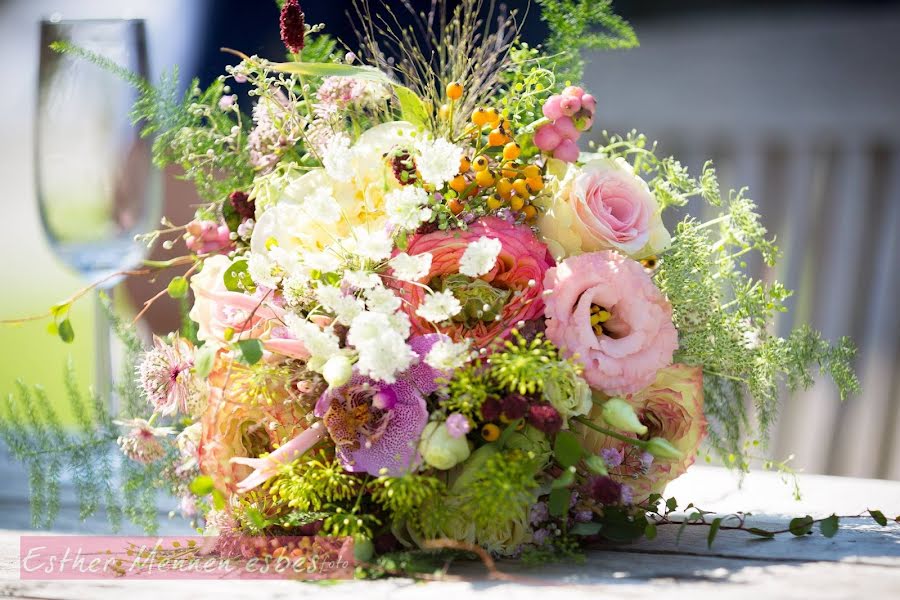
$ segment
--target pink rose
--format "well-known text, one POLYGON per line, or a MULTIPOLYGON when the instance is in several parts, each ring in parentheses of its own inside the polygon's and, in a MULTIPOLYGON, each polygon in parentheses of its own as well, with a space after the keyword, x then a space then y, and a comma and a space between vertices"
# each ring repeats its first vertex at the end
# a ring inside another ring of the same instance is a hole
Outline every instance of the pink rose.
POLYGON ((232 264, 231 260, 220 254, 206 259, 200 272, 191 278, 191 288, 196 299, 188 316, 198 324, 197 339, 223 346, 239 339, 260 339, 267 350, 274 353, 304 360, 310 356, 302 342, 293 338, 288 329, 282 325, 285 311, 262 293, 252 294, 229 291, 224 284, 224 273, 232 264))
MULTIPOLYGON (((663 437, 682 453, 682 460, 650 459, 633 446, 587 428, 579 428, 583 446, 594 453, 600 453, 605 449, 614 449, 622 459, 622 463, 610 468, 610 476, 621 483, 632 487, 636 504, 645 501, 651 493, 661 493, 667 484, 684 473, 694 461, 699 447, 707 433, 707 422, 703 410, 702 367, 675 364, 659 371, 655 381, 645 389, 623 397, 635 410, 639 419, 649 429, 643 438, 663 437)), ((600 425, 609 427, 602 420, 600 407, 595 405, 588 418, 600 425)))
POLYGON ((523 225, 516 225, 495 217, 484 217, 473 223, 467 230, 438 231, 412 237, 406 250, 409 255, 432 253, 431 269, 422 282, 429 284, 440 282, 443 287, 452 291, 463 306, 463 312, 452 321, 436 326, 415 314, 426 294, 421 285, 390 279, 386 283, 398 290, 403 302, 402 308, 411 319, 413 335, 434 334, 436 329, 456 340, 471 339, 475 347, 483 347, 497 337, 505 337, 518 321, 535 319, 543 313, 543 283, 545 273, 554 263, 545 246, 536 239, 531 229, 523 225), (502 246, 495 265, 488 273, 475 280, 459 275, 460 259, 470 242, 476 241, 483 236, 499 240, 502 246), (481 319, 475 315, 486 304, 490 309, 481 319))
POLYGON ((616 249, 633 258, 640 259, 660 252, 670 244, 670 236, 662 222, 659 206, 645 181, 636 175, 630 164, 620 158, 616 160, 604 159, 593 160, 568 174, 559 192, 538 223, 544 237, 551 246, 557 241, 553 251, 558 256, 608 249, 616 249))
POLYGON ((636 392, 654 381, 658 370, 671 364, 673 354, 678 345, 677 332, 672 322, 672 308, 640 264, 615 252, 605 251, 571 257, 546 273, 543 287, 553 291, 545 298, 547 338, 585 366, 584 377, 592 387, 610 395, 636 392))

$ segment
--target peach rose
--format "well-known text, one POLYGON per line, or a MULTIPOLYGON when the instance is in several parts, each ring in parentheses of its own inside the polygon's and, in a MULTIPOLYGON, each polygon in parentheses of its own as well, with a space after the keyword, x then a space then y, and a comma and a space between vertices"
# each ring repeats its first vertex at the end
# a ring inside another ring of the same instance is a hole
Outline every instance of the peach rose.
MULTIPOLYGON (((707 421, 703 411, 702 367, 675 364, 658 372, 656 379, 651 385, 637 393, 625 395, 623 399, 631 405, 648 431, 642 438, 663 437, 683 454, 680 460, 649 459, 641 451, 630 445, 585 427, 578 427, 584 448, 596 453, 610 449, 615 450, 621 460, 620 464, 610 467, 610 476, 619 482, 632 487, 634 503, 644 502, 652 493, 661 493, 669 482, 682 475, 694 461, 699 447, 707 433, 707 421)), ((600 406, 595 405, 588 417, 603 427, 609 427, 602 419, 600 406)))
POLYGON ((598 250, 615 249, 633 258, 639 259, 658 253, 667 247, 672 239, 662 222, 659 206, 645 181, 635 174, 633 168, 623 158, 613 159, 600 158, 587 162, 581 168, 571 167, 560 184, 560 189, 540 217, 538 225, 544 240, 557 260, 564 257, 598 250))

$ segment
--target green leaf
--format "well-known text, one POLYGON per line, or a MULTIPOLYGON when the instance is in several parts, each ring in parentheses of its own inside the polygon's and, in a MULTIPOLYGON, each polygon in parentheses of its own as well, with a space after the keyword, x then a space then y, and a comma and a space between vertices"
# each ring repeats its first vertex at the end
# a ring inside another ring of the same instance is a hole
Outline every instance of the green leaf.
POLYGON ((194 373, 200 378, 205 379, 210 373, 213 367, 216 350, 212 345, 204 345, 197 350, 195 354, 194 373))
POLYGON ((424 102, 413 91, 406 87, 401 85, 395 85, 394 87, 400 104, 402 119, 410 123, 420 130, 427 125, 429 118, 428 110, 424 102))
POLYGON ((881 511, 877 510, 870 509, 868 512, 875 521, 881 526, 887 526, 887 520, 885 516, 881 511))
POLYGON ((707 537, 707 543, 709 549, 712 545, 720 529, 722 518, 716 518, 711 522, 709 531, 707 537))
POLYGON ((792 519, 789 523, 789 529, 792 534, 799 537, 811 533, 813 522, 813 518, 808 515, 792 519))
POLYGON ((593 522, 589 522, 585 523, 578 523, 572 527, 570 531, 572 534, 585 536, 596 535, 603 527, 601 523, 593 522))
POLYGON ((839 518, 834 513, 832 515, 821 521, 819 524, 820 531, 825 538, 832 538, 837 534, 839 527, 839 518))
POLYGON ((62 316, 68 313, 71 306, 71 302, 67 302, 58 304, 51 307, 50 311, 52 316, 57 319, 62 316))
POLYGON ((213 506, 216 510, 220 510, 224 509, 225 505, 225 498, 220 490, 214 488, 212 491, 213 506))
POLYGON ((657 536, 657 525, 652 522, 648 522, 645 528, 644 533, 646 539, 651 540, 655 539, 657 536))
POLYGON ((188 288, 188 282, 186 278, 182 276, 175 276, 169 283, 167 287, 167 292, 170 297, 175 298, 182 298, 187 294, 188 288))
POLYGON ((551 489, 548 503, 549 507, 549 511, 552 516, 559 517, 565 516, 569 510, 571 495, 570 489, 565 488, 551 489))
POLYGON ((551 489, 565 488, 571 486, 575 479, 575 473, 573 468, 570 468, 565 471, 559 477, 553 481, 551 485, 551 489))
POLYGON ((74 339, 74 331, 72 327, 71 323, 67 317, 57 324, 57 333, 61 340, 66 343, 72 343, 74 339))
POLYGON ((189 490, 195 495, 199 497, 205 496, 211 493, 215 489, 213 481, 211 477, 206 475, 200 475, 192 480, 189 485, 189 490))
POLYGON ((250 365, 254 365, 262 358, 263 352, 262 343, 257 339, 250 339, 248 340, 239 340, 236 344, 240 350, 243 361, 250 365))
POLYGON ((603 476, 609 475, 606 464, 602 457, 597 455, 590 455, 585 458, 585 463, 587 467, 592 473, 603 476))
POLYGON ((676 510, 678 505, 677 501, 675 497, 672 497, 666 500, 666 508, 668 512, 672 512, 676 510))
POLYGON ((560 431, 556 437, 554 445, 554 455, 556 459, 562 467, 567 468, 576 464, 580 459, 583 453, 580 443, 575 435, 568 431, 560 431))
POLYGON ((256 288, 248 271, 248 260, 241 259, 234 262, 223 274, 223 282, 227 290, 234 292, 254 292, 256 288))
POLYGON ((776 535, 770 531, 754 527, 750 527, 752 528, 747 529, 747 532, 753 535, 768 539, 773 539, 776 535))
POLYGON ((393 85, 393 83, 385 73, 373 67, 365 66, 358 66, 334 63, 299 62, 271 63, 265 66, 275 71, 299 75, 317 77, 340 76, 353 78, 393 85))

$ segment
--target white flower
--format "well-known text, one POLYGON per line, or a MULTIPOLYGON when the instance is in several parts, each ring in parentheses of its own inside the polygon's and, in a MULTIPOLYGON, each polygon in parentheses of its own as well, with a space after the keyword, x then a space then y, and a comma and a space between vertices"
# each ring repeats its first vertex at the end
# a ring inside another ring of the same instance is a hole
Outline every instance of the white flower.
POLYGON ((350 149, 350 140, 348 136, 344 134, 340 134, 333 137, 325 146, 322 158, 323 165, 328 176, 338 181, 345 182, 349 181, 352 177, 352 170, 349 168, 355 153, 350 149))
POLYGON ((357 298, 351 295, 345 295, 339 288, 332 286, 322 286, 316 289, 316 298, 321 305, 327 310, 335 314, 336 321, 349 325, 364 309, 363 303, 357 298))
POLYGON ((405 312, 399 311, 389 315, 389 322, 393 330, 397 332, 403 339, 407 339, 409 337, 411 329, 411 323, 408 316, 405 312))
POLYGON ((282 277, 283 272, 279 267, 277 263, 271 260, 264 255, 251 253, 249 257, 247 266, 249 275, 253 281, 258 285, 273 289, 276 288, 282 277))
POLYGON ((412 256, 404 252, 391 259, 389 263, 393 270, 393 276, 402 281, 417 282, 428 274, 430 270, 433 258, 432 253, 424 253, 412 256))
POLYGON ((502 248, 502 243, 496 239, 481 236, 477 241, 469 243, 460 260, 460 273, 475 278, 479 277, 491 271, 495 265, 498 256, 502 248))
POLYGON ((341 265, 341 259, 334 253, 327 250, 322 252, 305 252, 303 255, 303 262, 305 267, 311 270, 314 269, 325 273, 337 271, 341 265))
POLYGON ((358 355, 356 366, 359 372, 375 380, 393 383, 396 379, 396 374, 408 368, 417 355, 405 342, 405 335, 395 329, 397 324, 387 314, 375 312, 363 312, 356 317, 351 324, 347 334, 347 342, 356 348, 358 355))
POLYGON ((444 291, 430 294, 426 296, 422 303, 416 311, 417 315, 431 322, 438 323, 446 320, 459 313, 462 308, 460 303, 450 291, 444 291))
POLYGON ((382 285, 381 279, 377 274, 363 270, 348 270, 344 272, 343 281, 353 287, 360 289, 371 289, 382 285))
POLYGON ((383 287, 374 287, 365 291, 365 296, 367 308, 371 311, 388 314, 392 314, 400 308, 402 301, 393 291, 382 286, 383 287))
POLYGON ((322 376, 331 388, 335 388, 343 386, 352 377, 352 364, 349 358, 341 354, 337 354, 329 359, 322 367, 322 376))
POLYGON ((433 345, 425 358, 426 363, 436 369, 443 371, 448 371, 460 368, 471 359, 472 355, 470 348, 470 340, 466 340, 457 343, 449 339, 441 339, 433 345))
POLYGON ((415 160, 416 166, 424 181, 439 188, 458 174, 461 160, 463 156, 463 150, 457 146, 442 138, 434 140, 422 139, 415 144, 418 155, 415 160))
MULTIPOLYGON (((378 261, 386 260, 390 257, 393 247, 393 242, 390 236, 383 230, 366 231, 363 227, 354 228, 355 247, 346 248, 358 256, 367 259, 378 261)), ((354 246, 354 244, 346 244, 344 246, 354 246)))
POLYGON ((342 219, 340 208, 334 196, 333 188, 327 187, 321 187, 313 191, 305 200, 304 206, 311 219, 318 221, 325 224, 334 224, 342 219))
POLYGON ((308 365, 310 369, 319 370, 331 358, 340 354, 340 345, 338 337, 330 329, 323 329, 311 322, 304 319, 293 313, 286 313, 285 318, 285 323, 293 335, 302 342, 309 353, 308 365))
POLYGON ((311 295, 310 282, 308 277, 302 274, 297 273, 283 279, 282 284, 283 296, 285 301, 288 306, 300 306, 306 303, 310 299, 311 295))
POLYGON ((403 229, 415 229, 423 222, 431 218, 432 210, 425 206, 429 200, 429 195, 425 190, 419 187, 408 185, 387 194, 385 198, 388 220, 393 224, 403 229))

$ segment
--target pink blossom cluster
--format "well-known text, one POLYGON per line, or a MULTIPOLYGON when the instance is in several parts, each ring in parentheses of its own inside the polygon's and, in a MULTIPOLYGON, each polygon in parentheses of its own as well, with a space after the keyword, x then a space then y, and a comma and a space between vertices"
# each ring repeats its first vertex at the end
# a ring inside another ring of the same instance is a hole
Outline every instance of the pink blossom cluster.
POLYGON ((231 247, 230 229, 224 223, 208 220, 194 220, 186 226, 185 243, 190 250, 198 254, 207 254, 222 251, 231 247))
POLYGON ((569 86, 564 89, 562 93, 551 96, 542 107, 543 114, 550 122, 538 127, 534 137, 534 143, 542 151, 553 154, 554 158, 567 162, 576 162, 580 153, 577 142, 582 132, 589 129, 592 125, 597 102, 593 95, 586 93, 581 87, 569 86))

